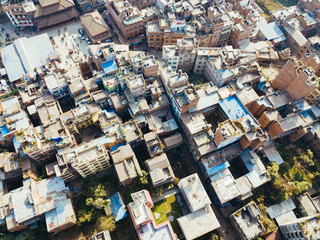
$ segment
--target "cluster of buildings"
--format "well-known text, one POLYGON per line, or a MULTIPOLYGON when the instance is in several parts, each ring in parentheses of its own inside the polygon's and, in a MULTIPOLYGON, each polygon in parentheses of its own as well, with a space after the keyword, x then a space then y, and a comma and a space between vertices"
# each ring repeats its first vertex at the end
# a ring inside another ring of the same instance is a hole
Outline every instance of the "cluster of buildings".
MULTIPOLYGON (((76 220, 72 204, 72 194, 66 185, 76 179, 89 177, 106 170, 115 172, 122 188, 137 183, 145 168, 154 189, 178 181, 165 150, 176 147, 183 143, 187 145, 196 163, 200 166, 205 182, 201 182, 197 173, 181 179, 177 185, 187 208, 184 215, 176 219, 185 239, 195 239, 221 227, 210 204, 216 204, 225 210, 241 239, 256 239, 266 230, 261 221, 262 213, 254 202, 229 212, 239 202, 252 196, 254 190, 271 180, 263 163, 272 161, 280 165, 284 162, 277 150, 277 142, 284 138, 293 143, 302 140, 308 143, 315 155, 320 156, 320 109, 319 72, 320 68, 319 0, 299 1, 298 5, 273 12, 268 23, 262 15, 262 9, 253 1, 183 1, 161 0, 156 1, 126 0, 77 1, 85 14, 80 16, 81 25, 92 43, 88 47, 88 57, 81 60, 70 51, 68 57, 76 67, 77 72, 68 71, 61 55, 57 53, 57 44, 44 33, 30 38, 19 38, 1 50, 2 77, 0 103, 0 145, 10 151, 0 154, 0 225, 6 225, 7 230, 14 231, 36 227, 39 220, 45 218, 48 232, 56 233, 74 224, 76 220), (162 60, 147 52, 130 50, 129 46, 146 40, 149 49, 156 50, 162 49, 162 60), (46 166, 48 179, 38 180, 38 166, 46 166), (271 62, 279 70, 272 78, 264 72, 271 62), (141 163, 136 149, 143 145, 148 159, 141 163), (118 37, 121 45, 111 42, 112 30, 118 37), (194 78, 205 80, 203 84, 192 84, 194 78), (208 195, 203 184, 210 190, 208 195)), ((14 26, 22 28, 35 25, 40 29, 52 26, 79 16, 72 1, 67 0, 34 2, 28 0, 19 2, 2 1, 2 6, 14 26)), ((303 218, 296 217, 292 200, 268 208, 269 217, 276 221, 284 239, 318 239, 319 232, 315 229, 319 220, 319 199, 306 194, 299 200, 305 213, 303 218)), ((139 239, 178 239, 169 221, 157 225, 151 210, 155 206, 148 190, 142 190, 131 194, 133 202, 128 205, 128 211, 139 239)))

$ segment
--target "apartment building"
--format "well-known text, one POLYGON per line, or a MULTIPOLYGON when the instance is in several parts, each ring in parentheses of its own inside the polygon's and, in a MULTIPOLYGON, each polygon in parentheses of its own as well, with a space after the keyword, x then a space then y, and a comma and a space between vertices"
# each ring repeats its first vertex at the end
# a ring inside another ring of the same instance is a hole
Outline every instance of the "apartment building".
POLYGON ((163 153, 159 155, 145 161, 145 164, 149 172, 152 182, 153 187, 157 187, 164 184, 169 183, 174 181, 175 177, 173 170, 167 157, 166 153, 163 153))
POLYGON ((174 18, 172 19, 164 17, 165 18, 162 18, 158 21, 150 22, 147 24, 146 31, 148 46, 149 48, 158 49, 162 48, 162 46, 167 45, 174 45, 176 44, 178 39, 181 39, 185 37, 193 35, 192 31, 187 31, 188 27, 186 24, 185 20, 178 20, 174 18))
POLYGON ((107 17, 109 17, 110 21, 113 21, 116 25, 123 36, 128 42, 132 42, 136 39, 142 36, 143 37, 145 33, 144 26, 145 24, 142 16, 139 10, 136 6, 132 6, 128 1, 124 0, 106 0, 106 7, 108 11, 107 17))
POLYGON ((234 23, 232 19, 230 17, 225 10, 222 9, 215 6, 216 7, 209 7, 208 10, 208 18, 212 23, 213 24, 212 29, 212 34, 210 43, 209 47, 222 47, 226 45, 231 35, 234 23))
POLYGON ((156 1, 154 0, 129 0, 129 3, 133 6, 135 6, 140 10, 150 7, 154 6, 156 1))
POLYGON ((158 62, 153 55, 149 55, 147 56, 144 54, 139 53, 137 54, 130 54, 130 58, 134 71, 138 74, 143 74, 144 77, 154 79, 154 77, 158 76, 159 72, 159 64, 158 62))
POLYGON ((62 168, 56 167, 57 176, 63 179, 68 180, 73 177, 73 168, 81 177, 85 178, 93 175, 106 169, 110 167, 110 159, 107 150, 105 146, 105 142, 98 138, 93 141, 79 146, 75 148, 67 149, 63 149, 57 153, 57 157, 58 163, 62 168), (63 171, 64 165, 72 169, 68 171, 63 171))
POLYGON ((207 233, 219 228, 220 224, 211 207, 211 202, 204 188, 198 175, 197 174, 193 174, 180 180, 178 185, 182 195, 186 203, 188 209, 190 213, 181 217, 177 219, 179 225, 186 239, 189 240, 195 239, 202 236, 207 233))
POLYGON ((250 38, 251 34, 255 27, 254 22, 253 22, 249 19, 250 20, 244 19, 246 20, 243 20, 239 23, 235 24, 230 37, 231 44, 234 46, 239 46, 238 42, 244 39, 250 38))
POLYGON ((305 97, 313 90, 318 87, 318 78, 314 73, 313 69, 304 67, 302 63, 293 56, 290 60, 288 60, 275 79, 271 82, 272 87, 281 91, 287 91, 290 96, 294 99, 299 99, 297 98, 305 97))
POLYGON ((135 98, 145 94, 146 90, 146 84, 144 79, 142 75, 140 75, 142 74, 130 77, 129 76, 126 80, 126 84, 132 95, 135 98))
POLYGON ((3 12, 5 12, 12 24, 16 27, 22 29, 26 27, 31 27, 34 25, 33 22, 34 19, 33 16, 36 11, 36 8, 32 0, 16 1, 12 2, 8 0, 1 2, 3 12))
POLYGON ((103 19, 99 12, 95 11, 90 13, 80 16, 81 23, 91 42, 95 44, 95 43, 102 42, 108 39, 112 38, 109 27, 103 19))

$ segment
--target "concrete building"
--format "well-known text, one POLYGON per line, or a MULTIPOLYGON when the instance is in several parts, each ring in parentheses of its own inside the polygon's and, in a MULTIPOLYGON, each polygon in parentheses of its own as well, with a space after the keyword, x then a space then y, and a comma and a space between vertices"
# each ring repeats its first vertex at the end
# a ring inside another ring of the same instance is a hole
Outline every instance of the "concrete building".
POLYGON ((165 45, 174 45, 176 44, 178 39, 181 39, 185 37, 190 37, 194 34, 190 28, 191 31, 188 31, 189 27, 186 25, 186 21, 182 20, 162 18, 158 21, 148 23, 146 28, 146 32, 148 45, 149 48, 158 49, 162 48, 165 45))
POLYGON ((37 6, 36 4, 36 10, 34 14, 34 18, 35 20, 34 22, 38 28, 39 29, 41 29, 56 25, 70 20, 74 19, 79 16, 78 12, 75 8, 75 3, 74 5, 73 1, 67 0, 56 0, 52 1, 48 0, 41 0, 37 6))
POLYGON ((157 225, 150 209, 154 207, 150 194, 147 190, 142 190, 131 194, 133 201, 128 204, 128 210, 139 240, 145 240, 160 239, 162 238, 168 240, 176 240, 178 239, 173 230, 169 221, 166 221, 158 225, 157 225))
POLYGON ((175 177, 174 173, 171 166, 166 154, 164 153, 163 153, 159 155, 145 161, 145 164, 149 172, 152 182, 153 187, 157 187, 164 184, 169 183, 174 181, 175 177))
POLYGON ((146 90, 146 84, 143 76, 140 74, 141 75, 137 75, 130 77, 129 76, 126 80, 126 84, 130 91, 133 97, 135 98, 145 94, 146 90))
POLYGON ((146 56, 145 54, 139 53, 137 54, 130 54, 130 58, 134 71, 139 74, 143 74, 145 78, 153 78, 159 75, 159 66, 158 62, 153 55, 150 55, 146 56))
POLYGON ((246 205, 237 211, 230 215, 231 222, 235 228, 235 229, 241 238, 243 240, 253 240, 260 236, 261 234, 265 232, 265 229, 261 223, 260 220, 261 213, 256 203, 254 202, 250 202, 250 203, 246 205))
POLYGON ((81 23, 84 29, 92 43, 94 44, 105 41, 106 40, 112 38, 109 27, 103 19, 99 12, 95 11, 90 13, 80 16, 81 23))
POLYGON ((61 170, 57 168, 56 173, 61 179, 69 180, 72 174, 70 176, 69 172, 64 174, 63 167, 67 167, 73 169, 84 178, 93 175, 106 169, 110 167, 110 161, 109 157, 108 152, 105 147, 103 142, 98 138, 91 142, 86 144, 81 145, 73 149, 63 151, 63 149, 57 153, 57 158, 59 166, 61 166, 61 170))
POLYGON ((22 29, 26 27, 31 27, 34 25, 33 22, 33 16, 36 10, 36 8, 32 0, 28 0, 12 2, 8 0, 6 1, 2 1, 1 3, 3 12, 5 12, 12 24, 16 27, 22 29))
POLYGON ((277 76, 272 82, 272 87, 281 91, 287 91, 290 96, 294 99, 299 99, 297 98, 305 97, 313 90, 318 86, 318 78, 314 73, 313 69, 304 67, 303 64, 294 57, 287 61, 287 62, 277 76))
POLYGON ((177 219, 179 225, 186 239, 189 240, 195 239, 202 236, 207 233, 212 231, 220 227, 219 221, 217 219, 210 205, 211 202, 197 174, 193 174, 185 178, 181 179, 178 185, 182 195, 187 205, 188 209, 190 213, 177 219))
POLYGON ((313 216, 309 216, 290 221, 286 223, 279 226, 282 236, 284 240, 292 240, 296 239, 307 240, 315 240, 320 238, 320 233, 318 230, 318 223, 320 215, 317 215, 313 216))
POLYGON ((212 33, 211 40, 209 46, 212 47, 222 47, 226 45, 231 35, 234 23, 233 21, 223 8, 220 8, 217 6, 213 7, 209 7, 208 10, 208 18, 212 23, 212 33))
POLYGON ((144 37, 144 23, 143 19, 139 10, 136 6, 132 6, 128 1, 120 0, 107 0, 106 3, 106 7, 108 11, 108 17, 112 19, 109 20, 115 23, 125 40, 129 42, 133 42, 141 39, 138 37, 144 37))
POLYGON ((10 232, 19 231, 23 229, 32 227, 32 225, 40 220, 43 215, 46 221, 47 231, 50 233, 56 233, 69 227, 73 226, 76 222, 76 218, 70 197, 69 188, 65 186, 64 181, 57 177, 55 178, 49 178, 38 182, 32 179, 27 179, 23 181, 23 186, 12 191, 4 195, 4 197, 0 205, 1 210, 5 213, 4 218, 7 228, 10 232), (5 211, 6 208, 10 211, 5 211))
POLYGON ((68 85, 65 76, 61 74, 54 74, 54 73, 44 77, 44 82, 46 83, 49 93, 56 97, 58 99, 64 97, 69 94, 68 89, 68 85))
POLYGON ((119 179, 120 184, 124 186, 129 184, 135 179, 142 175, 141 170, 138 161, 130 145, 128 143, 127 145, 121 146, 116 150, 110 153, 112 159, 119 179))
POLYGON ((158 137, 155 133, 151 131, 150 133, 144 134, 144 139, 146 143, 149 154, 152 157, 154 157, 158 155, 162 154, 163 151, 161 147, 161 143, 159 138, 158 137))

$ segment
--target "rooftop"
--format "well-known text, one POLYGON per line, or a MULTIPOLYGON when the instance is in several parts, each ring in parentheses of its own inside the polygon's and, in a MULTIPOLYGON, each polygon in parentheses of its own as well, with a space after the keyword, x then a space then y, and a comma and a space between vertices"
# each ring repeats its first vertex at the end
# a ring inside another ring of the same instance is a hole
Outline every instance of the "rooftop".
POLYGON ((258 207, 255 202, 251 202, 236 212, 231 215, 231 220, 232 218, 233 222, 241 234, 245 239, 251 240, 255 239, 266 230, 264 228, 260 221, 260 211, 258 207), (240 212, 240 215, 237 214, 240 212))
POLYGON ((203 208, 208 204, 212 204, 202 184, 198 175, 197 174, 193 174, 180 180, 179 185, 179 187, 184 197, 191 212, 193 212, 203 208))

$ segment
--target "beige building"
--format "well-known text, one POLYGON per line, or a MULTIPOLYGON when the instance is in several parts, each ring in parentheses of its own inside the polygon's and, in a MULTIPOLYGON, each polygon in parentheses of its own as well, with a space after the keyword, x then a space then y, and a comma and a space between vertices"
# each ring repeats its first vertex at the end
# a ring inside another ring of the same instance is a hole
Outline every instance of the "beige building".
MULTIPOLYGON (((57 156, 58 164, 61 166, 69 166, 76 170, 83 178, 93 175, 106 169, 110 167, 110 164, 108 152, 104 145, 97 141, 81 145, 78 147, 66 151, 62 151, 62 153, 58 152, 57 156)), ((70 172, 64 176, 60 170, 60 174, 56 174, 63 178, 69 179, 70 172)))
POLYGON ((90 13, 80 16, 81 23, 84 29, 92 43, 96 43, 105 41, 107 39, 112 38, 109 27, 103 19, 99 12, 95 11, 90 13))
POLYGON ((130 77, 129 76, 126 80, 126 84, 128 88, 129 88, 132 95, 135 98, 139 96, 144 95, 146 91, 146 84, 144 79, 142 75, 140 75, 142 74, 130 77))
POLYGON ((166 153, 162 153, 162 154, 152 158, 145 161, 145 164, 149 172, 152 182, 153 187, 157 187, 164 184, 169 183, 174 181, 175 177, 175 176, 169 161, 167 157, 166 153))
POLYGON ((23 1, 2 1, 1 6, 2 4, 2 9, 7 15, 12 24, 16 27, 24 28, 25 27, 29 27, 33 26, 33 21, 31 17, 35 12, 36 8, 32 0, 25 0, 23 1))
POLYGON ((132 181, 142 175, 140 167, 137 159, 130 145, 128 144, 118 148, 118 149, 110 153, 111 157, 113 160, 114 164, 119 180, 120 184, 124 186, 131 183, 132 181))

